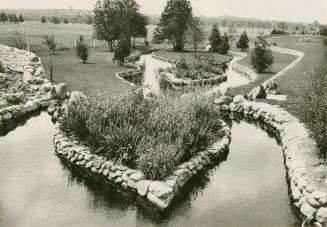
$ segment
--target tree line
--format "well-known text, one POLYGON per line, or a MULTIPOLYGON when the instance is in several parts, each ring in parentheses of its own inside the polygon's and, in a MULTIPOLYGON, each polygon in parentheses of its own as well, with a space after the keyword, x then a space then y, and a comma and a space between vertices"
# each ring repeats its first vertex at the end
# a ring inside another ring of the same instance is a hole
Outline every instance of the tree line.
POLYGON ((7 22, 20 23, 24 22, 24 19, 22 15, 20 13, 18 17, 16 14, 6 14, 5 12, 1 12, 0 15, 0 22, 7 22))

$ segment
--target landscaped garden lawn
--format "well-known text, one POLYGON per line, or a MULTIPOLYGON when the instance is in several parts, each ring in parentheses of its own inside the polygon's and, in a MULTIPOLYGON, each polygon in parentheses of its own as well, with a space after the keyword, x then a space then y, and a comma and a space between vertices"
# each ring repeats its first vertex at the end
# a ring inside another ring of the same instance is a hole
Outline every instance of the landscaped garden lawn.
POLYGON ((274 101, 268 100, 269 103, 273 104, 277 104, 285 108, 292 114, 300 118, 301 118, 304 106, 304 102, 303 97, 308 86, 308 81, 317 66, 318 67, 323 61, 326 65, 327 59, 327 47, 323 45, 322 38, 316 37, 317 42, 299 42, 298 40, 302 36, 286 36, 273 39, 273 41, 277 43, 277 46, 293 49, 301 51, 305 53, 305 55, 299 63, 294 68, 289 70, 281 77, 275 80, 278 86, 278 91, 282 94, 288 95, 287 100, 283 102, 278 101, 274 101))
MULTIPOLYGON (((258 74, 258 77, 253 81, 245 85, 239 87, 233 88, 231 88, 232 93, 237 94, 247 94, 254 88, 258 86, 273 76, 293 62, 296 58, 295 56, 294 56, 283 54, 273 52, 274 60, 274 62, 272 66, 271 72, 263 73, 258 74)), ((247 56, 239 61, 238 63, 251 69, 255 71, 251 64, 251 52, 247 51, 247 56)))
POLYGON ((126 67, 119 66, 116 62, 112 62, 113 53, 109 52, 107 43, 103 41, 96 41, 96 49, 93 49, 93 29, 92 25, 80 24, 61 24, 55 25, 52 23, 43 24, 39 22, 34 22, 28 21, 22 24, 4 23, 0 23, 0 43, 10 46, 9 37, 9 33, 13 31, 13 27, 25 31, 26 39, 30 44, 30 50, 36 53, 41 59, 44 67, 46 71, 46 75, 49 76, 50 60, 50 52, 48 48, 44 43, 43 35, 54 35, 57 42, 57 50, 54 56, 54 74, 53 78, 55 83, 66 83, 70 90, 78 90, 87 93, 98 93, 101 91, 105 91, 114 93, 128 91, 130 90, 130 86, 117 78, 114 73, 126 70, 126 67), (83 35, 85 41, 89 46, 89 57, 88 64, 82 64, 80 59, 76 57, 76 52, 74 46, 74 40, 78 39, 79 35, 83 35), (57 51, 64 47, 67 50, 57 51))

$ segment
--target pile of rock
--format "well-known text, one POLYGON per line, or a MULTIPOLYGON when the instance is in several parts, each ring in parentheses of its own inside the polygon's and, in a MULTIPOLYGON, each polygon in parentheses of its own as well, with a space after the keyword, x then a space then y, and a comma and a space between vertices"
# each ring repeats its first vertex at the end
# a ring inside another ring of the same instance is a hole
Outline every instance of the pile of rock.
POLYGON ((221 109, 237 113, 242 116, 253 120, 262 122, 270 127, 277 133, 282 145, 285 158, 285 163, 290 184, 290 189, 293 200, 293 204, 300 209, 301 214, 305 217, 318 222, 323 225, 327 225, 327 191, 326 168, 326 163, 316 155, 316 143, 310 137, 309 133, 303 124, 299 122, 296 118, 280 107, 262 103, 246 101, 243 96, 236 96, 232 99, 222 97, 215 101, 221 109))
POLYGON ((0 122, 19 117, 27 113, 35 110, 39 108, 48 106, 50 104, 49 100, 50 100, 49 92, 51 88, 51 84, 45 77, 45 73, 40 60, 35 54, 27 51, 0 45, 0 49, 1 63, 7 73, 0 73, 0 122))
MULTIPOLYGON (((96 179, 100 179, 101 183, 109 183, 123 189, 127 190, 144 199, 149 201, 159 208, 164 209, 168 207, 174 197, 192 176, 208 167, 213 163, 224 159, 228 152, 228 146, 230 142, 230 128, 226 123, 222 122, 224 137, 219 141, 215 143, 208 150, 199 153, 189 161, 178 166, 172 175, 160 181, 152 181, 145 179, 144 174, 140 171, 128 168, 128 167, 117 164, 100 155, 96 155, 91 152, 91 149, 81 144, 77 138, 71 135, 67 135, 60 131, 59 127, 57 124, 54 140, 56 154, 70 165, 82 170, 96 179)), ((76 95, 71 94, 71 99, 76 95)), ((80 95, 75 96, 80 98, 80 95)))

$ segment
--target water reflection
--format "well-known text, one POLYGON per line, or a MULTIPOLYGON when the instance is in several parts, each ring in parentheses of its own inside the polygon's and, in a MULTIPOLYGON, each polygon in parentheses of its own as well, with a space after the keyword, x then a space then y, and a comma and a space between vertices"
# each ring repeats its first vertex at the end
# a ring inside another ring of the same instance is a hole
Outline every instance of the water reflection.
POLYGON ((160 212, 142 201, 136 201, 133 195, 123 192, 117 192, 112 186, 104 186, 92 178, 85 178, 80 172, 65 165, 55 156, 52 143, 54 128, 47 113, 41 113, 38 117, 30 119, 24 126, 17 127, 16 130, 0 138, 0 226, 154 226, 292 226, 298 225, 298 220, 293 216, 289 201, 281 148, 277 143, 258 127, 243 121, 232 123, 232 140, 227 161, 218 164, 210 170, 195 177, 188 183, 182 193, 177 196, 170 209, 164 212, 160 212))

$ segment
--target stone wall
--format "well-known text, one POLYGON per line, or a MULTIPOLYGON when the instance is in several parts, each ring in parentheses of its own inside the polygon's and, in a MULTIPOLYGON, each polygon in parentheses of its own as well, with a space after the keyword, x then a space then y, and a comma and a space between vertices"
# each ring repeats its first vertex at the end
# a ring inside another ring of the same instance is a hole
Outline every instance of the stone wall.
POLYGON ((237 113, 246 118, 252 119, 256 121, 261 121, 265 124, 274 129, 281 142, 283 148, 285 163, 293 205, 298 209, 304 219, 309 219, 313 221, 317 221, 324 226, 327 226, 327 191, 326 168, 326 163, 317 154, 315 141, 310 138, 310 134, 303 124, 296 118, 283 109, 277 106, 273 106, 265 103, 247 101, 241 96, 236 96, 232 101, 226 102, 227 99, 220 98, 214 102, 219 104, 219 108, 233 113, 237 113))
POLYGON ((137 65, 130 62, 126 63, 123 65, 131 69, 124 71, 119 72, 115 74, 117 78, 122 80, 132 86, 137 86, 133 83, 128 81, 127 79, 133 77, 137 77, 142 76, 143 72, 143 69, 137 65))
POLYGON ((231 66, 233 71, 234 71, 247 78, 251 81, 253 81, 257 78, 257 74, 252 70, 245 66, 241 65, 238 63, 233 63, 231 66))
POLYGON ((91 149, 83 145, 73 136, 62 133, 57 124, 56 132, 54 138, 55 152, 59 157, 70 165, 83 171, 91 175, 96 179, 100 179, 101 183, 114 185, 121 189, 134 193, 136 197, 141 197, 152 204, 161 209, 167 208, 173 199, 193 175, 197 174, 202 171, 225 158, 228 153, 228 146, 230 142, 230 128, 226 123, 222 122, 224 138, 216 142, 206 151, 201 152, 187 162, 178 166, 171 176, 167 177, 161 181, 152 181, 145 179, 144 174, 138 170, 131 169, 127 167, 116 164, 105 157, 98 155, 91 154, 91 149))
POLYGON ((45 73, 40 60, 35 54, 27 51, 9 47, 0 44, 0 61, 7 73, 0 74, 0 124, 8 120, 18 118, 28 113, 40 108, 49 106, 50 102, 50 96, 51 84, 45 77, 45 73), (16 104, 9 103, 12 99, 16 104))

